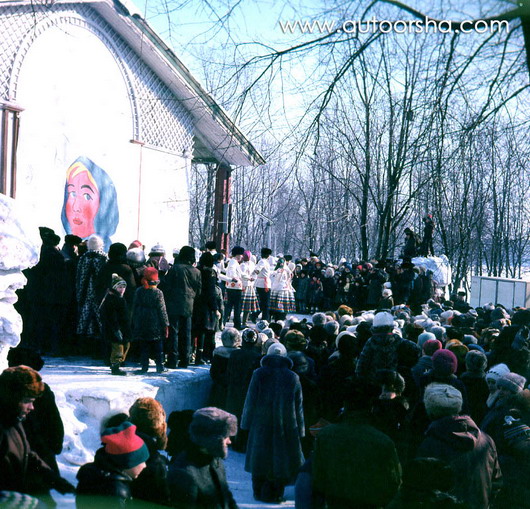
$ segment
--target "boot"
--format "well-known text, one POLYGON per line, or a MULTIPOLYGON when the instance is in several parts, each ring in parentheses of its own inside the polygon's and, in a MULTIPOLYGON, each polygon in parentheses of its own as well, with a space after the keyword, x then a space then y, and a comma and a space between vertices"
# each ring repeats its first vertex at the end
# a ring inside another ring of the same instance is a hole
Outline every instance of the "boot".
POLYGON ((116 363, 111 365, 111 373, 112 375, 123 376, 127 376, 127 373, 124 371, 120 369, 120 363, 116 363))
POLYGON ((204 365, 205 363, 205 361, 203 359, 203 350, 197 350, 195 356, 195 365, 204 365))

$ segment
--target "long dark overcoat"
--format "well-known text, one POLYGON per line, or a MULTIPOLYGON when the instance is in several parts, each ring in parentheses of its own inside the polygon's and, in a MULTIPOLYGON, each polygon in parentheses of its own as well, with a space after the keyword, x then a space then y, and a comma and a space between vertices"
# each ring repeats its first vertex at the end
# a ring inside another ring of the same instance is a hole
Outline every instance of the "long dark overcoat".
POLYGON ((303 457, 300 440, 304 435, 304 423, 302 399, 302 390, 298 375, 291 371, 292 362, 289 358, 276 355, 266 355, 261 362, 261 367, 254 372, 247 394, 240 427, 249 431, 249 436, 246 455, 245 470, 256 476, 265 476, 271 479, 288 480, 294 477, 303 463, 303 457))

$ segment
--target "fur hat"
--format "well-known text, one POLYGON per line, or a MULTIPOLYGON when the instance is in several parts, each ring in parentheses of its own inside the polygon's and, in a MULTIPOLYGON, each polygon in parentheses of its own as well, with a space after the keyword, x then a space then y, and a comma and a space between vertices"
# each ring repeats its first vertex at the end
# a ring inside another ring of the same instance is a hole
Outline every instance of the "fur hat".
POLYGON ((466 368, 468 372, 480 374, 484 375, 487 364, 487 359, 486 355, 478 350, 471 350, 465 355, 465 360, 466 368))
POLYGON ((443 338, 446 331, 445 327, 439 326, 433 326, 435 327, 431 327, 430 332, 435 335, 436 339, 437 339, 442 342, 443 342, 443 338))
POLYGON ((88 251, 95 251, 93 252, 102 251, 103 249, 104 244, 101 237, 95 234, 90 235, 90 236, 87 241, 87 247, 88 251))
POLYGON ((284 342, 286 347, 289 351, 302 351, 306 349, 307 343, 307 339, 301 331, 293 330, 289 330, 286 334, 284 338, 284 342))
POLYGON ((41 239, 45 245, 56 247, 60 242, 60 238, 54 231, 54 230, 47 227, 39 227, 39 232, 41 239))
POLYGON ((433 340, 437 339, 435 335, 433 333, 429 332, 422 332, 418 337, 417 343, 420 348, 423 348, 425 342, 429 340, 433 340))
POLYGON ((238 347, 241 343, 241 337, 240 333, 236 328, 230 327, 226 327, 221 334, 221 339, 223 346, 228 348, 231 347, 238 347))
POLYGON ((280 343, 279 342, 277 339, 273 338, 267 338, 262 344, 262 353, 263 355, 267 355, 268 349, 274 344, 280 343))
POLYGON ((445 348, 449 350, 454 353, 459 361, 463 363, 467 354, 469 350, 467 346, 466 346, 460 341, 456 339, 452 339, 446 343, 445 348))
POLYGON ((373 328, 384 327, 393 327, 394 323, 394 318, 392 314, 388 312, 383 311, 376 314, 373 320, 373 328))
POLYGON ((128 469, 133 468, 145 462, 149 457, 149 452, 145 443, 136 433, 136 426, 130 422, 126 421, 119 425, 103 430, 101 437, 101 441, 104 445, 104 449, 107 456, 110 461, 122 469, 128 469))
POLYGON ((446 416, 456 415, 462 410, 463 398, 461 392, 452 386, 447 384, 435 383, 431 383, 426 387, 424 395, 424 403, 427 413, 432 420, 446 416))
POLYGON ((111 279, 111 283, 110 287, 113 289, 116 289, 121 286, 126 287, 127 285, 126 281, 120 276, 118 274, 114 273, 113 272, 111 279))
POLYGON ((267 355, 278 355, 284 357, 288 356, 287 355, 287 351, 284 345, 278 342, 273 344, 269 347, 267 351, 267 355))
POLYGON ((509 373, 510 371, 507 365, 503 363, 495 365, 488 370, 486 374, 486 381, 494 381, 495 383, 504 375, 509 373))
POLYGON ((195 248, 186 245, 181 248, 178 254, 177 259, 177 263, 187 264, 192 265, 195 263, 196 259, 195 248))
POLYGON ((250 328, 247 328, 243 330, 241 334, 242 340, 245 343, 252 343, 252 344, 256 343, 257 339, 257 335, 256 331, 250 328))
POLYGON ((10 348, 7 357, 9 367, 19 366, 22 365, 27 366, 37 371, 40 371, 44 365, 44 361, 37 351, 30 348, 21 346, 17 346, 16 348, 10 348))
POLYGON ((443 348, 441 342, 436 339, 429 339, 423 343, 423 351, 424 355, 428 356, 432 356, 435 352, 443 348))
POLYGON ((510 372, 501 376, 497 381, 496 384, 498 388, 502 388, 507 390, 514 394, 522 392, 526 383, 526 378, 514 372, 510 372))
POLYGON ((458 362, 457 358, 454 353, 449 350, 445 349, 440 349, 432 354, 432 362, 433 370, 437 376, 449 376, 456 373, 458 366, 458 362))
POLYGON ((214 407, 205 407, 194 412, 189 428, 189 433, 191 441, 200 447, 207 449, 209 453, 215 456, 222 457, 220 447, 220 443, 227 437, 236 435, 237 431, 237 418, 233 415, 221 409, 214 407))
POLYGON ((337 314, 341 317, 344 315, 352 316, 353 315, 353 311, 352 308, 346 305, 343 304, 339 306, 337 310, 337 314))
POLYGON ((234 256, 243 255, 245 251, 243 247, 239 246, 234 246, 231 251, 231 254, 234 258, 234 256))
POLYGON ((126 254, 126 259, 129 263, 130 262, 138 264, 142 264, 145 263, 146 259, 145 254, 142 248, 140 247, 136 247, 128 250, 126 254))
POLYGON ((161 404, 150 396, 137 399, 129 409, 130 421, 137 426, 137 431, 143 433, 156 439, 157 448, 161 450, 165 450, 167 443, 167 437, 166 432, 167 428, 166 419, 166 414, 161 404))
POLYGON ((69 234, 65 235, 64 240, 65 245, 70 246, 75 246, 81 243, 83 239, 80 237, 76 235, 72 234, 69 234))
POLYGON ((123 243, 114 243, 110 245, 108 252, 108 257, 111 262, 122 262, 125 258, 127 251, 127 247, 123 243))
POLYGON ((18 402, 25 398, 37 398, 44 392, 44 384, 40 375, 36 370, 24 365, 6 368, 0 375, 0 390, 12 400, 18 402))
POLYGON ((324 330, 325 328, 327 334, 332 335, 337 335, 340 327, 338 322, 334 320, 333 320, 326 322, 324 325, 324 330))
POLYGON ((274 334, 275 336, 273 329, 269 327, 267 327, 260 332, 263 334, 264 334, 270 339, 274 338, 274 334))
POLYGON ((313 325, 315 326, 319 325, 323 325, 327 322, 325 313, 320 312, 316 312, 318 313, 313 314, 311 320, 313 325))

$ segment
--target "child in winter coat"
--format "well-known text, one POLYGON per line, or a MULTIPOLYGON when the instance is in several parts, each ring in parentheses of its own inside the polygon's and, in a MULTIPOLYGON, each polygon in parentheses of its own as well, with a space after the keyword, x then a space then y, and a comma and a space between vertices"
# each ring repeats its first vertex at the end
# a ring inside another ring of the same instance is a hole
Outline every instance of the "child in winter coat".
POLYGON ((80 468, 77 477, 78 481, 76 503, 77 509, 87 509, 97 507, 124 507, 132 500, 131 489, 131 483, 143 470, 149 457, 149 452, 145 443, 136 433, 136 426, 126 420, 117 426, 104 429, 101 435, 103 446, 96 453, 94 462, 86 464, 80 468))
POLYGON ((125 361, 130 345, 129 341, 131 335, 127 303, 123 297, 127 286, 125 280, 116 274, 112 274, 111 285, 102 301, 100 305, 100 318, 102 325, 103 333, 103 337, 106 344, 110 345, 110 359, 111 373, 114 375, 124 376, 128 374, 120 369, 121 364, 125 361))
POLYGON ((163 366, 163 338, 168 338, 168 331, 169 323, 163 293, 157 287, 159 283, 158 272, 154 267, 147 267, 144 272, 144 276, 142 280, 142 286, 136 290, 133 311, 133 339, 141 342, 141 368, 138 374, 145 374, 148 370, 150 356, 154 357, 157 372, 161 373, 168 370, 163 366))

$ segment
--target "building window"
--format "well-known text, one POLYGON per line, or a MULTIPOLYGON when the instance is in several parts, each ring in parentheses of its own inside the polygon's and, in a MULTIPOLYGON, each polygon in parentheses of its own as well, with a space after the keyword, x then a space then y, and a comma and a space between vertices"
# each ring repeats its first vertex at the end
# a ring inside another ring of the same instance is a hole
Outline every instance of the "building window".
POLYGON ((19 131, 20 113, 23 109, 12 103, 0 102, 0 192, 15 199, 16 193, 16 156, 19 131))

